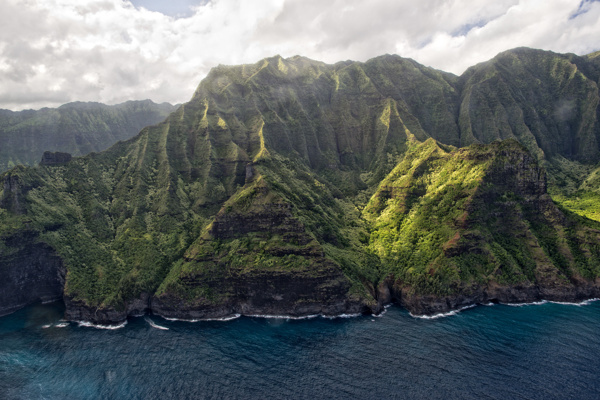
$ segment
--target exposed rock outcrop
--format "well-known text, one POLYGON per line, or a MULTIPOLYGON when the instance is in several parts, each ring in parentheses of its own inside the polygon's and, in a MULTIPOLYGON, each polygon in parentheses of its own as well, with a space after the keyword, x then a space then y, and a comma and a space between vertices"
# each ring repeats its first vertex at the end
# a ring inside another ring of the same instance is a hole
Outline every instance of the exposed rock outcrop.
POLYGON ((44 165, 48 166, 53 165, 60 165, 70 162, 72 157, 71 154, 62 152, 55 152, 45 151, 42 156, 40 163, 40 165, 44 165))
POLYGON ((151 305, 152 312, 164 317, 184 319, 208 319, 229 317, 236 314, 247 315, 267 315, 299 317, 313 315, 323 315, 334 316, 342 314, 352 314, 370 312, 369 306, 359 299, 348 298, 347 293, 350 287, 347 280, 333 264, 313 275, 299 274, 294 272, 246 271, 242 269, 229 270, 226 277, 210 280, 200 277, 191 277, 185 280, 185 284, 191 289, 197 286, 202 288, 206 295, 197 297, 190 301, 181 296, 170 293, 153 298, 151 305))
POLYGON ((22 204, 24 192, 21 181, 18 175, 8 174, 4 176, 2 196, 0 199, 0 207, 1 207, 15 214, 23 214, 23 208, 22 204))
POLYGON ((64 300, 66 308, 65 313, 65 318, 74 321, 90 321, 99 325, 111 325, 123 322, 130 316, 140 316, 150 311, 150 295, 147 293, 142 293, 139 298, 134 299, 127 302, 126 306, 121 309, 117 309, 110 307, 105 308, 89 306, 84 301, 73 299, 71 296, 65 295, 64 300))
POLYGON ((521 285, 501 286, 494 284, 485 287, 477 286, 464 289, 459 293, 450 296, 418 295, 403 289, 394 292, 394 300, 415 315, 433 315, 447 312, 479 304, 496 303, 509 304, 514 303, 518 304, 538 302, 543 300, 561 302, 576 303, 595 298, 600 298, 600 281, 596 280, 595 282, 586 282, 579 285, 564 285, 560 287, 548 287, 529 285, 521 285))

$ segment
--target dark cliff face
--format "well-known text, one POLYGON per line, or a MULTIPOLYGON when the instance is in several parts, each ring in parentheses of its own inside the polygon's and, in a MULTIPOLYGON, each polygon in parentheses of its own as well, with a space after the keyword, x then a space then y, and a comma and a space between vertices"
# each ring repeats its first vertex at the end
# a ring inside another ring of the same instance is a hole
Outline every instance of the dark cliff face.
MULTIPOLYGON (((168 119, 105 151, 54 165, 14 169, 3 176, 0 233, 4 239, 23 230, 26 225, 60 256, 68 272, 64 286, 68 318, 111 322, 148 309, 173 317, 193 318, 226 316, 233 313, 324 314, 376 309, 394 296, 414 312, 432 312, 479 299, 516 299, 538 290, 536 296, 582 296, 584 287, 595 287, 600 271, 599 226, 554 205, 545 190, 573 165, 579 165, 597 152, 597 106, 591 81, 597 79, 591 61, 546 52, 514 50, 456 77, 395 56, 378 57, 365 63, 348 62, 329 65, 299 57, 266 59, 252 65, 215 68, 198 88, 192 100, 178 108, 168 119), (569 98, 581 95, 583 100, 571 104, 569 98), (550 169, 548 180, 539 162, 550 169), (556 101, 566 102, 566 107, 556 109, 556 101)), ((571 184, 577 180, 570 175, 562 179, 571 184)))
POLYGON ((17 175, 9 175, 4 178, 2 196, 0 206, 5 209, 15 214, 19 214, 23 212, 21 204, 23 193, 20 180, 17 175))
POLYGON ((226 277, 219 277, 211 279, 190 277, 182 282, 192 289, 197 285, 206 294, 196 297, 191 301, 174 294, 166 294, 153 298, 150 309, 154 313, 168 318, 191 319, 203 319, 226 318, 235 315, 266 315, 299 317, 313 315, 334 316, 344 314, 359 314, 374 311, 364 301, 350 298, 346 295, 349 289, 348 281, 335 265, 321 266, 318 273, 300 274, 296 271, 245 271, 239 268, 230 268, 226 277))
POLYGON ((75 299, 71 296, 64 294, 63 299, 66 307, 65 314, 65 318, 72 321, 83 321, 92 322, 99 325, 111 325, 125 321, 129 317, 141 316, 151 311, 150 304, 151 296, 147 293, 141 293, 138 298, 130 299, 125 306, 117 308, 103 308, 91 306, 80 300, 75 299))
POLYGON ((0 193, 0 209, 4 209, 15 215, 22 215, 26 213, 27 205, 27 193, 38 184, 37 180, 30 175, 25 167, 19 166, 10 172, 0 175, 0 180, 2 180, 2 190, 0 193))
POLYGON ((55 152, 45 151, 42 156, 40 163, 40 165, 44 165, 47 166, 64 164, 69 162, 72 158, 71 154, 62 152, 55 152))
POLYGON ((44 302, 58 300, 62 298, 66 272, 61 259, 52 248, 45 244, 38 242, 38 234, 33 231, 24 231, 4 239, 3 245, 0 249, 0 302, 0 315, 5 315, 25 306, 40 301, 44 302))

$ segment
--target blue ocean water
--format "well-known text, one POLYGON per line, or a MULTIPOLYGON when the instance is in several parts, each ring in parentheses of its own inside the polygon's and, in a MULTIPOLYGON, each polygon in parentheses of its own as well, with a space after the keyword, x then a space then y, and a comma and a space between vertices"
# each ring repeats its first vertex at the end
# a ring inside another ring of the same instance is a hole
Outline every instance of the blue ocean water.
POLYGON ((242 317, 231 321, 193 322, 168 321, 156 316, 133 318, 122 329, 106 330, 61 323, 61 304, 32 306, 0 319, 0 399, 175 399, 198 398, 238 399, 306 399, 337 398, 386 399, 390 398, 459 399, 599 399, 600 392, 600 301, 583 306, 547 304, 517 307, 502 305, 476 307, 445 318, 418 320, 394 305, 381 317, 364 316, 342 319, 285 320, 242 317))

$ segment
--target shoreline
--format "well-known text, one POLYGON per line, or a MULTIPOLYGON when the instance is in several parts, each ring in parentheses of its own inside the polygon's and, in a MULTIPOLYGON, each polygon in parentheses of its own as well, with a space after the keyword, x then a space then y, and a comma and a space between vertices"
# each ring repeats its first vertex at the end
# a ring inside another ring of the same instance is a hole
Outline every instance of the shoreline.
MULTIPOLYGON (((225 322, 234 320, 243 317, 254 318, 289 320, 308 320, 318 318, 331 319, 341 319, 354 318, 362 316, 366 316, 379 318, 383 316, 391 306, 395 305, 405 309, 413 319, 433 320, 457 315, 463 311, 474 308, 478 306, 487 306, 502 305, 512 307, 519 307, 534 306, 548 304, 555 304, 580 307, 589 305, 600 300, 598 297, 594 297, 575 302, 555 301, 546 299, 529 302, 492 302, 468 304, 452 310, 430 314, 415 314, 399 302, 395 301, 390 302, 383 305, 381 311, 377 313, 342 313, 337 315, 317 314, 311 314, 303 316, 297 316, 278 314, 241 314, 237 313, 232 315, 215 318, 200 318, 192 319, 186 318, 166 317, 148 310, 144 313, 138 313, 127 316, 124 320, 116 321, 113 323, 102 321, 104 323, 96 323, 92 321, 80 320, 74 320, 60 319, 65 323, 76 323, 78 327, 91 327, 96 329, 113 330, 124 328, 127 324, 129 318, 143 318, 147 319, 155 316, 167 321, 178 322, 225 322)), ((44 305, 64 301, 60 298, 52 301, 46 301, 38 303, 44 305)))
POLYGON ((517 303, 492 302, 484 303, 478 303, 467 305, 457 309, 431 315, 415 315, 409 312, 410 316, 416 319, 428 319, 428 320, 448 317, 456 315, 463 311, 481 306, 491 307, 489 306, 502 305, 512 307, 520 307, 535 306, 547 304, 555 304, 571 306, 577 306, 579 307, 589 305, 600 300, 600 298, 591 298, 577 302, 563 302, 559 301, 543 300, 531 302, 517 303))

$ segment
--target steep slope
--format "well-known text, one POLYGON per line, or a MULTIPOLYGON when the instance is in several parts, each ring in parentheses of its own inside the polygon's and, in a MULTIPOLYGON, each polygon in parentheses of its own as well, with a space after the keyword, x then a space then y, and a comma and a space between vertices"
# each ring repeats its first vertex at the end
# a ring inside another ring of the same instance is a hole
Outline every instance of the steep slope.
POLYGON ((461 145, 465 146, 475 142, 488 143, 498 139, 516 138, 541 160, 558 156, 574 161, 593 163, 600 159, 599 145, 600 127, 597 122, 600 95, 598 91, 597 80, 598 72, 586 59, 572 55, 562 55, 545 51, 521 48, 502 53, 489 62, 470 68, 461 76, 462 96, 460 116, 461 134, 461 145))
POLYGON ((143 101, 131 101, 113 106, 96 103, 69 103, 55 109, 45 108, 37 111, 31 110, 16 112, 0 109, 0 173, 19 164, 28 165, 36 165, 40 160, 44 151, 61 151, 77 156, 104 150, 120 140, 126 140, 138 133, 143 127, 155 124, 162 120, 176 108, 168 103, 156 104, 149 100, 143 101))
POLYGON ((228 317, 234 314, 283 315, 301 316, 318 314, 335 315, 351 312, 358 313, 369 310, 360 287, 353 289, 350 281, 335 262, 326 256, 323 248, 294 214, 291 203, 269 188, 269 184, 259 175, 253 174, 252 181, 226 203, 200 237, 186 252, 182 260, 176 264, 158 290, 151 306, 153 311, 167 317, 206 318, 228 317))
POLYGON ((524 48, 503 52, 490 61, 470 68, 460 77, 461 101, 459 121, 461 135, 460 144, 464 146, 474 143, 488 143, 500 139, 515 138, 525 146, 547 170, 552 196, 564 206, 581 215, 598 219, 600 212, 600 197, 583 184, 600 160, 600 93, 598 87, 600 80, 600 65, 597 61, 597 53, 585 57, 524 48))
POLYGON ((467 305, 492 301, 511 302, 526 302, 544 299, 563 301, 573 301, 597 296, 600 292, 600 248, 598 244, 600 224, 580 218, 567 211, 561 211, 552 201, 546 191, 546 174, 523 146, 512 139, 487 145, 474 145, 459 150, 442 146, 431 140, 415 146, 407 152, 405 159, 384 179, 363 213, 373 224, 369 248, 382 259, 382 271, 388 274, 383 289, 390 290, 394 297, 414 313, 427 314, 446 311, 467 305))
MULTIPOLYGON (((112 323, 149 310, 174 318, 212 318, 240 314, 331 314, 376 311, 394 296, 414 312, 435 312, 478 301, 547 298, 576 299, 596 294, 598 228, 594 223, 557 208, 546 193, 545 173, 537 166, 544 141, 517 135, 523 124, 506 135, 522 140, 533 156, 515 142, 455 149, 468 136, 473 143, 496 140, 505 119, 500 111, 478 113, 474 107, 498 95, 486 83, 485 64, 459 78, 396 56, 381 56, 365 63, 347 62, 329 65, 303 58, 269 58, 252 65, 213 68, 191 99, 159 124, 143 129, 137 136, 101 152, 63 162, 66 158, 32 168, 18 167, 4 174, 0 203, 0 264, 10 276, 29 261, 15 263, 15 254, 25 261, 28 248, 37 245, 49 260, 45 274, 63 279, 68 318, 112 323), (27 230, 30 245, 18 242, 27 230)), ((591 144, 597 116, 588 112, 575 131, 551 118, 539 119, 548 132, 577 132, 591 144)), ((549 139, 549 148, 569 163, 587 163, 587 147, 553 148, 549 139)), ((0 304, 0 313, 41 297, 33 296, 0 304)), ((528 104, 516 93, 510 106, 525 115, 528 104)), ((17 279, 0 281, 0 290, 13 294, 17 279)))

